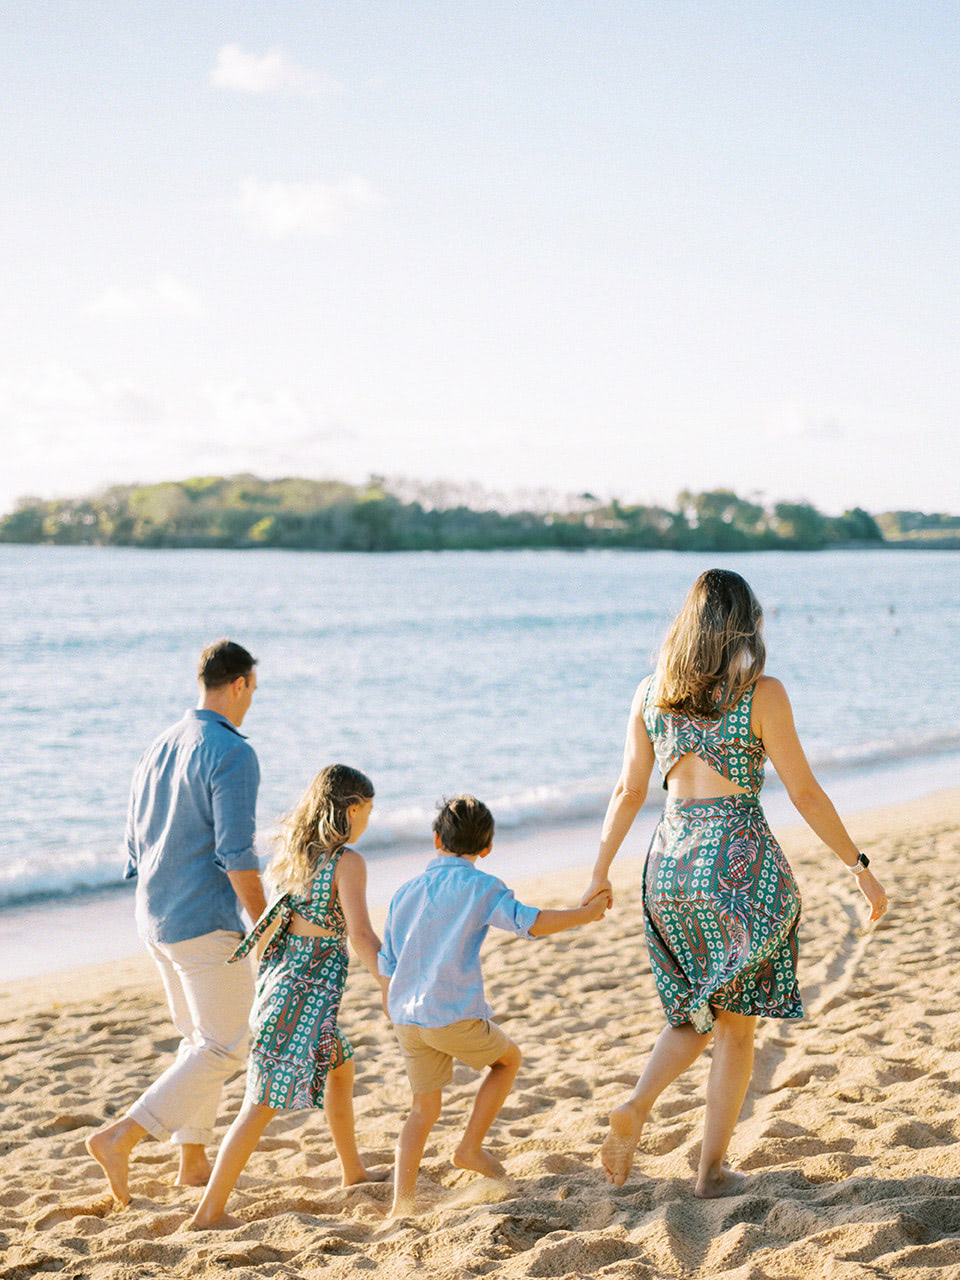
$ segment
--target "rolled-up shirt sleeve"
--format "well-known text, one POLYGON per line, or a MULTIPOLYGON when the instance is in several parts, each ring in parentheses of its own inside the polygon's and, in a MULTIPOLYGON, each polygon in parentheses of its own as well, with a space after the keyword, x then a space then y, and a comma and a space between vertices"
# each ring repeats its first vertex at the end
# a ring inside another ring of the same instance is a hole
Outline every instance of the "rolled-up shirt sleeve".
POLYGON ((530 931, 539 914, 539 909, 519 902, 509 888, 498 881, 498 888, 492 896, 487 922, 492 926, 518 936, 531 938, 530 931))
POLYGON ((136 774, 132 786, 129 797, 124 842, 124 848, 126 859, 123 875, 124 881, 138 877, 138 864, 135 823, 136 774))
POLYGON ((228 753, 219 761, 213 774, 211 787, 215 843, 214 862, 225 871, 255 870, 260 868, 255 846, 256 802, 260 773, 256 753, 244 743, 228 753))

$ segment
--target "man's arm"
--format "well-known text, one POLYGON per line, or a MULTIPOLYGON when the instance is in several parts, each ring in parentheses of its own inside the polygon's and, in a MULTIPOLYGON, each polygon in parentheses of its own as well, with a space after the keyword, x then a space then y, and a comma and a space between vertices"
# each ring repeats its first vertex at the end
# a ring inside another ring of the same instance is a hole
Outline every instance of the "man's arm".
POLYGON ((226 873, 233 889, 242 906, 250 918, 251 923, 255 923, 266 908, 266 903, 260 871, 252 870, 228 871, 226 873))

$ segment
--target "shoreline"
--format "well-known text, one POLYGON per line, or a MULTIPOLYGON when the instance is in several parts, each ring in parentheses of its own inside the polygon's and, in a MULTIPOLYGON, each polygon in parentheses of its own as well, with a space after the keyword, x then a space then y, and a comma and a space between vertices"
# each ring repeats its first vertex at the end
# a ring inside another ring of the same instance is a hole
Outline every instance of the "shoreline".
MULTIPOLYGON (((104 888, 82 889, 71 895, 35 899, 0 908, 0 994, 9 983, 65 973, 86 965, 124 962, 144 952, 135 928, 132 885, 121 882, 104 888), (30 938, 30 947, 24 947, 23 938, 30 938)), ((906 760, 886 761, 854 769, 825 766, 816 771, 843 819, 892 803, 904 803, 949 789, 960 775, 960 754, 951 751, 906 760)), ((598 841, 604 810, 600 805, 592 818, 550 819, 540 825, 531 822, 499 828, 489 869, 512 886, 537 877, 540 862, 546 857, 557 871, 578 868, 588 873, 598 841)), ((399 885, 419 872, 432 853, 428 832, 419 844, 412 841, 386 850, 365 851, 361 840, 357 850, 366 857, 368 869, 368 899, 372 914, 383 911, 399 885)), ((775 833, 805 828, 768 763, 767 782, 761 794, 762 806, 775 833)), ((643 856, 659 816, 663 793, 654 774, 646 802, 632 828, 624 848, 643 856)))

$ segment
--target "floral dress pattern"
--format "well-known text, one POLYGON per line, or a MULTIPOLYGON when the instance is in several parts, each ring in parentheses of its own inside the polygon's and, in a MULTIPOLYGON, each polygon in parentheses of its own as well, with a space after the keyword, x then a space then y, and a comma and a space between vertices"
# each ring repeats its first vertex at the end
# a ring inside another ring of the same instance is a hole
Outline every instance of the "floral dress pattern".
POLYGON ((683 755, 693 752, 719 774, 746 789, 747 793, 700 800, 668 799, 648 852, 643 883, 644 925, 654 979, 668 1020, 674 1027, 689 1022, 702 1034, 711 1030, 714 1009, 767 1017, 796 1018, 804 1016, 796 976, 800 892, 788 863, 768 826, 757 797, 763 781, 764 746, 750 729, 754 685, 725 713, 711 720, 661 710, 652 702, 653 680, 649 682, 641 711, 663 778, 683 755))
POLYGON ((322 1108, 327 1074, 353 1056, 353 1049, 336 1024, 347 974, 346 923, 332 882, 342 849, 314 877, 309 898, 284 894, 263 915, 230 959, 237 960, 246 955, 269 925, 279 916, 280 922, 261 958, 251 1019, 253 1042, 248 1063, 245 1095, 248 1100, 280 1109, 322 1108), (296 936, 289 932, 290 919, 294 911, 336 935, 330 938, 296 936))

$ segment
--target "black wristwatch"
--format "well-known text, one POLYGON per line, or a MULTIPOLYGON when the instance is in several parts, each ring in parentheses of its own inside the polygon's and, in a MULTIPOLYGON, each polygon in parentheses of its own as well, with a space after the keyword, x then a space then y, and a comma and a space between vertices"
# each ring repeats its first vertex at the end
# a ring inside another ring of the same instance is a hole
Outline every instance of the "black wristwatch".
POLYGON ((870 864, 870 860, 864 853, 860 852, 857 861, 853 866, 849 868, 854 875, 858 875, 868 868, 870 864))

